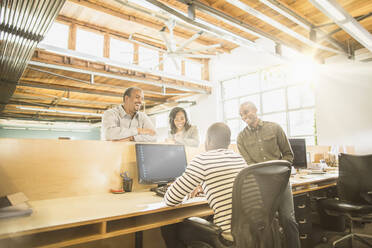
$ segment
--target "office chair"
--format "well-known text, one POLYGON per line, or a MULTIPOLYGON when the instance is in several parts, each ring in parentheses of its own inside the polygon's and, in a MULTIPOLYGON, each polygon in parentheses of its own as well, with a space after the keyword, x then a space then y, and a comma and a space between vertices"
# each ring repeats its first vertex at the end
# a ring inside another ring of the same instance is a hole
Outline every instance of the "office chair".
POLYGON ((339 199, 320 199, 319 202, 321 208, 323 208, 326 213, 332 216, 345 216, 350 223, 350 229, 347 235, 333 242, 333 248, 341 241, 350 239, 352 248, 353 239, 355 239, 363 243, 369 247, 372 247, 372 243, 368 242, 362 238, 372 238, 372 235, 359 234, 355 233, 354 234, 353 225, 355 221, 368 222, 372 222, 372 155, 353 155, 340 153, 339 158, 339 176, 337 184, 339 199))
POLYGON ((203 247, 224 248, 228 247, 245 248, 277 248, 281 246, 278 221, 274 221, 275 215, 279 207, 282 195, 289 181, 290 173, 290 163, 286 161, 281 161, 271 161, 252 165, 240 171, 235 180, 233 185, 232 202, 232 209, 231 232, 233 241, 227 241, 222 235, 222 230, 217 226, 203 219, 196 217, 186 219, 183 223, 199 234, 203 233, 201 243, 207 243, 203 245, 190 245, 187 247, 203 247))

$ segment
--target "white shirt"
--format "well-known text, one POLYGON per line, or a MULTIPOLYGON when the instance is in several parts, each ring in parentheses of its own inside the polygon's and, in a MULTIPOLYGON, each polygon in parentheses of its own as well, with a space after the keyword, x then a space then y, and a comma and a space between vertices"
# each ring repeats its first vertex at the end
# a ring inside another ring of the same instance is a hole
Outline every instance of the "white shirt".
POLYGON ((142 128, 153 129, 155 132, 155 128, 149 117, 143 112, 137 112, 133 118, 128 114, 125 111, 122 105, 116 107, 105 111, 102 118, 101 137, 102 140, 118 140, 126 138, 133 136, 135 141, 156 142, 156 136, 146 135, 139 135, 137 129, 138 128, 142 128))

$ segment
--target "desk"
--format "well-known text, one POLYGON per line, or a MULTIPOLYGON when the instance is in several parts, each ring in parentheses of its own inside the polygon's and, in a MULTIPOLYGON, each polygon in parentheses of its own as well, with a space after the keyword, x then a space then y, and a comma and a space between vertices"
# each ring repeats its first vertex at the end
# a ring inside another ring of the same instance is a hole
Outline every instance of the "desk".
POLYGON ((336 186, 336 182, 338 177, 338 171, 331 171, 324 174, 317 174, 303 175, 297 174, 293 176, 291 176, 290 181, 292 185, 292 189, 293 195, 319 190, 327 188, 336 186))
POLYGON ((165 225, 176 223, 181 221, 185 218, 193 216, 205 216, 212 215, 213 211, 209 208, 206 201, 202 199, 191 199, 186 203, 174 208, 168 207, 164 204, 162 198, 155 196, 153 192, 133 192, 118 195, 114 194, 106 194, 33 201, 29 202, 35 212, 31 216, 18 218, 0 220, 0 247, 63 247, 121 235, 156 228, 165 225), (12 238, 18 237, 17 241, 12 238))
POLYGON ((321 190, 327 190, 331 188, 336 186, 337 182, 338 175, 338 171, 331 171, 324 174, 318 174, 302 175, 298 174, 294 176, 291 176, 290 180, 292 185, 292 189, 294 202, 295 216, 299 227, 299 231, 301 246, 303 248, 309 248, 314 247, 314 241, 312 236, 313 232, 313 224, 314 220, 312 216, 312 210, 310 198, 310 195, 322 193, 321 190))
MULTIPOLYGON (((165 225, 181 222, 185 218, 192 216, 205 216, 212 215, 213 211, 208 207, 207 202, 201 199, 192 199, 186 203, 174 208, 167 207, 161 198, 150 192, 134 192, 122 194, 105 194, 60 198, 45 200, 29 201, 34 211, 31 216, 18 218, 0 220, 0 247, 29 247, 31 243, 33 247, 61 247, 93 241, 155 228, 165 225)), ((295 197, 304 193, 334 186, 337 174, 326 174, 324 175, 316 175, 312 178, 302 178, 298 176, 291 179, 295 197)), ((300 218, 301 223, 305 220, 300 218)))

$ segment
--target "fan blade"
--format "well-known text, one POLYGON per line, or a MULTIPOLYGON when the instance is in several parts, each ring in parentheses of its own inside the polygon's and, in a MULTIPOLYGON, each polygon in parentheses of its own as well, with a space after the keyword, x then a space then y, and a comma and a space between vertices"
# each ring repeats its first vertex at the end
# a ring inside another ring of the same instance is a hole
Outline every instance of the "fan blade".
POLYGON ((160 31, 160 33, 164 41, 167 48, 168 53, 169 52, 172 52, 172 48, 170 40, 168 38, 165 33, 165 27, 163 27, 160 31))
POLYGON ((173 63, 174 63, 175 66, 177 71, 180 70, 179 65, 178 66, 177 62, 173 56, 171 58, 173 63))
POLYGON ((199 31, 199 32, 195 34, 187 40, 182 43, 175 51, 176 52, 181 50, 187 46, 192 42, 198 38, 203 34, 203 31, 199 31))
POLYGON ((187 52, 195 52, 208 51, 208 50, 221 47, 221 44, 218 43, 218 44, 211 45, 197 49, 190 49, 184 50, 187 52))
POLYGON ((217 55, 200 54, 184 53, 175 53, 175 54, 183 57, 196 58, 213 58, 217 55))

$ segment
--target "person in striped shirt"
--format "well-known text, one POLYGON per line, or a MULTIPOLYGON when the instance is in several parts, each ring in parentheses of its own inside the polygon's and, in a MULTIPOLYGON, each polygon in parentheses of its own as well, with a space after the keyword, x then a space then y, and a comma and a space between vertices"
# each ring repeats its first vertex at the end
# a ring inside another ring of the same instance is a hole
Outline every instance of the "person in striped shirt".
MULTIPOLYGON (((230 144, 231 132, 228 126, 223 123, 214 123, 208 128, 205 146, 206 152, 200 154, 193 158, 182 175, 169 187, 164 197, 165 203, 169 206, 175 206, 181 203, 185 197, 200 186, 205 194, 209 205, 214 211, 213 222, 223 230, 223 237, 228 237, 231 230, 232 196, 233 183, 235 178, 240 171, 247 166, 246 162, 242 156, 227 148, 230 144)), ((173 225, 162 227, 162 234, 168 248, 183 247, 187 246, 183 243, 182 230, 178 230, 180 223, 173 225)))

